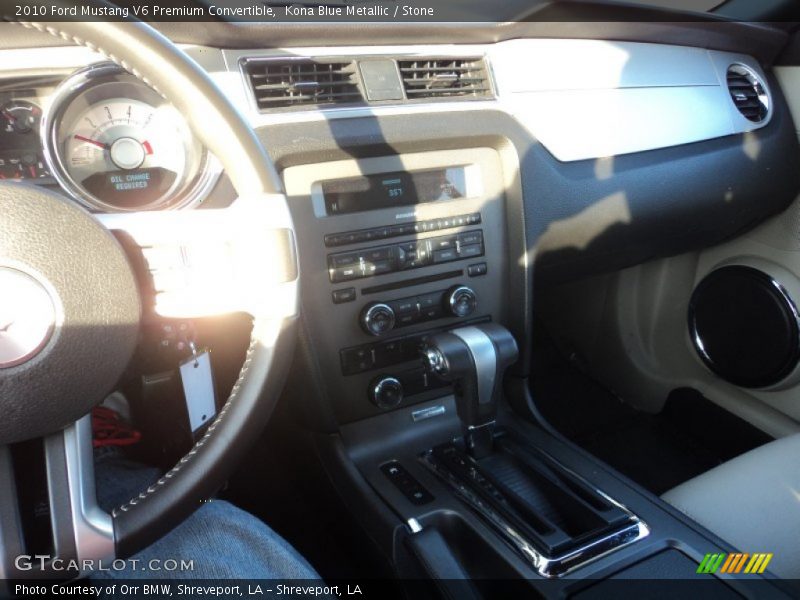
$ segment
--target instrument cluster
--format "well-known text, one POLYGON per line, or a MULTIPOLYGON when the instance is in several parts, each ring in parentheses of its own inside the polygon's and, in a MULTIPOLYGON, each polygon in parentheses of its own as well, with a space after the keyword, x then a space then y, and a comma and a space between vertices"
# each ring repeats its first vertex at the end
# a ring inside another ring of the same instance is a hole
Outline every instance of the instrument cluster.
POLYGON ((76 201, 96 212, 115 212, 174 209, 194 206, 203 201, 219 177, 221 169, 218 162, 193 135, 181 114, 155 91, 116 65, 104 63, 82 69, 59 82, 36 80, 0 81, 0 179, 22 181, 59 187, 76 201))
POLYGON ((45 88, 25 87, 14 87, 9 90, 0 82, 0 180, 38 180, 52 182, 51 174, 45 160, 39 130, 43 112, 42 105, 42 96, 51 91, 45 88))

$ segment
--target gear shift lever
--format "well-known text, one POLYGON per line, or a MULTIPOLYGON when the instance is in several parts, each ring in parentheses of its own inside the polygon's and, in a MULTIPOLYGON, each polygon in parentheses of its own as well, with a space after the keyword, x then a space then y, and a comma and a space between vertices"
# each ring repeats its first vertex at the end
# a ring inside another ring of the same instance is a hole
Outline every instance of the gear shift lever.
POLYGON ((437 334, 430 337, 421 352, 428 368, 442 378, 455 384, 457 413, 462 423, 467 450, 477 459, 491 453, 497 405, 502 392, 502 380, 506 369, 518 359, 518 350, 516 342, 507 329, 497 324, 490 323, 477 326, 471 326, 437 334))

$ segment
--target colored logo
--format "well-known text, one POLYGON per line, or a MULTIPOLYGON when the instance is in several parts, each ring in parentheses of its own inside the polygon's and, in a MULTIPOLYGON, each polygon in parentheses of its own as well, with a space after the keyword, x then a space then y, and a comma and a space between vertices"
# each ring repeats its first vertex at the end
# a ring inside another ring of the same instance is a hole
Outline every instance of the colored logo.
POLYGON ((717 573, 726 574, 763 574, 774 555, 771 553, 756 553, 752 554, 744 553, 715 553, 706 555, 698 567, 696 573, 701 574, 713 574, 717 573))

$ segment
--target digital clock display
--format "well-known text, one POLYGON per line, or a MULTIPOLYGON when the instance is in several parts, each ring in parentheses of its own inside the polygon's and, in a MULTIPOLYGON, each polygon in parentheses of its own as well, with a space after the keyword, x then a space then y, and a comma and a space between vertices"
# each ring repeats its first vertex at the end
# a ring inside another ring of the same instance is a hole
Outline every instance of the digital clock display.
POLYGON ((466 171, 464 167, 407 172, 402 171, 344 179, 326 181, 321 184, 327 215, 334 215, 462 198, 466 197, 466 171))

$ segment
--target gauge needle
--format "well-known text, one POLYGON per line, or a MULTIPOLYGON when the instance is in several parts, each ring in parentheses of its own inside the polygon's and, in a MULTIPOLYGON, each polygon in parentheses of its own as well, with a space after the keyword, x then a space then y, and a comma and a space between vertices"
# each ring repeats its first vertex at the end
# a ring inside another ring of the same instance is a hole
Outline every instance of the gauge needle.
POLYGON ((12 122, 12 123, 17 121, 17 117, 12 113, 6 109, 5 108, 2 112, 2 113, 8 120, 12 122))
POLYGON ((151 145, 149 141, 145 141, 141 143, 143 147, 144 148, 147 155, 151 155, 153 154, 153 150, 151 145))
POLYGON ((78 134, 74 134, 74 138, 81 141, 92 144, 98 147, 103 149, 107 149, 109 145, 90 138, 88 138, 78 134))

